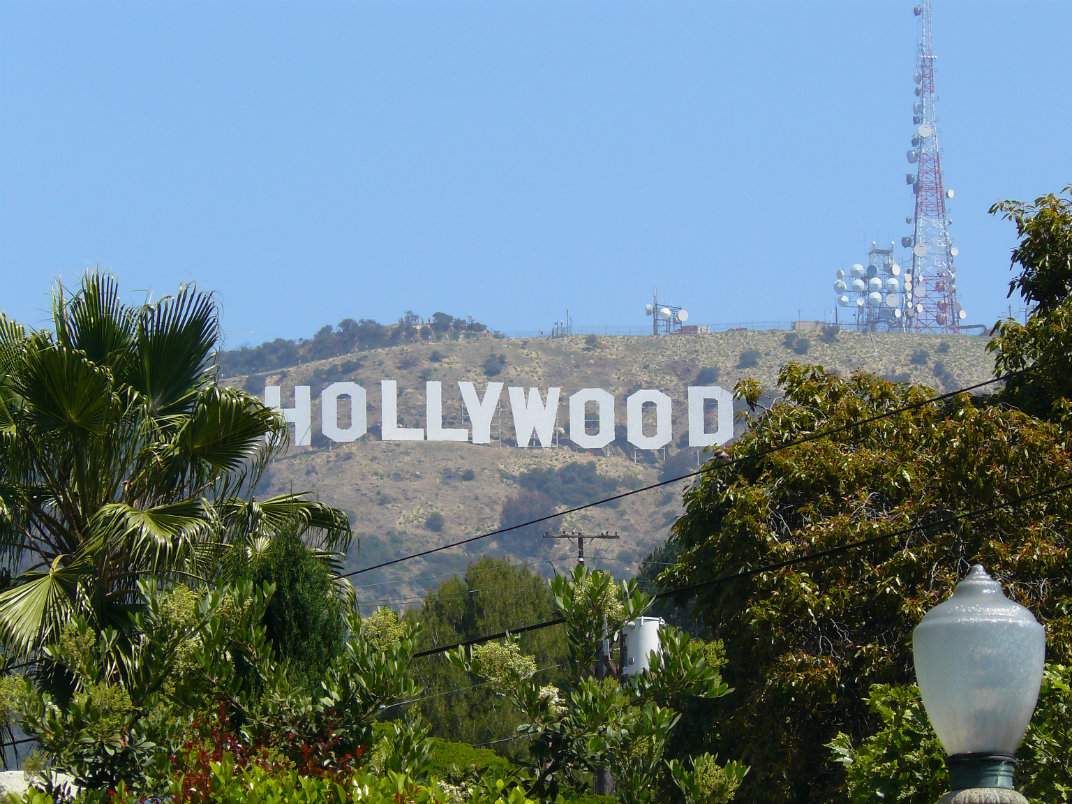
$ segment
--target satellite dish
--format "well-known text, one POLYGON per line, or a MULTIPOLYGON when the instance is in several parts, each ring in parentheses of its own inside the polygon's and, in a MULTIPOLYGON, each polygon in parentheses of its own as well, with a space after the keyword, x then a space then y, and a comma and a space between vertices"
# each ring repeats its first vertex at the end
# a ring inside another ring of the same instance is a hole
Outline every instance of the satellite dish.
POLYGON ((960 320, 964 320, 967 316, 966 311, 962 309, 962 310, 959 311, 958 316, 960 320))
POLYGON ((888 292, 892 293, 896 293, 900 291, 900 281, 897 279, 892 277, 887 279, 885 285, 888 292))
POLYGON ((906 224, 910 224, 913 222, 913 218, 910 216, 906 216, 905 220, 906 224))
POLYGON ((915 305, 915 309, 918 314, 922 314, 924 309, 922 303, 918 303, 915 305))
POLYGON ((928 253, 928 247, 924 244, 918 244, 913 247, 913 254, 918 257, 926 257, 928 253))
POLYGON ((664 307, 659 310, 659 317, 664 320, 670 320, 672 316, 671 310, 667 307, 664 307))
POLYGON ((947 319, 945 312, 939 312, 936 316, 936 322, 941 325, 946 323, 947 319))
POLYGON ((866 285, 863 279, 857 278, 852 281, 851 286, 852 290, 858 293, 863 293, 866 289, 866 285))
POLYGON ((902 268, 898 264, 894 263, 890 266, 890 272, 893 277, 897 277, 901 275, 902 268))
POLYGON ((646 305, 645 306, 645 314, 650 315, 654 312, 654 308, 652 304, 648 304, 646 305))
POLYGON ((955 193, 953 189, 947 189, 946 194, 947 198, 950 199, 954 198, 955 193))
POLYGON ((868 290, 873 292, 881 290, 883 285, 882 280, 877 277, 873 277, 868 280, 868 290))
POLYGON ((897 308, 893 310, 893 314, 895 318, 901 318, 902 314, 902 313, 901 309, 897 308))
POLYGON ((847 289, 847 285, 844 280, 838 279, 834 284, 834 289, 836 293, 844 293, 847 289))
POLYGON ((849 306, 850 302, 849 298, 845 295, 841 295, 838 299, 838 305, 845 307, 849 306))
POLYGON ((917 152, 914 149, 907 152, 907 159, 909 163, 916 163, 918 158, 917 152))
POLYGON ((857 307, 863 307, 865 303, 865 301, 863 297, 862 296, 857 298, 856 303, 857 307))
POLYGON ((904 236, 901 240, 902 247, 911 247, 913 244, 913 236, 904 236))
POLYGON ((926 139, 930 137, 934 132, 932 127, 928 123, 924 123, 919 126, 918 131, 921 138, 926 139))
POLYGON ((877 292, 871 292, 868 296, 868 303, 870 307, 877 307, 881 306, 883 299, 881 293, 877 292))
POLYGON ((885 298, 885 302, 887 306, 892 309, 897 309, 900 305, 900 298, 898 294, 894 293, 888 293, 885 298))
POLYGON ((917 70, 914 74, 913 78, 915 83, 920 84, 922 81, 922 73, 917 70))
POLYGON ((688 311, 683 309, 678 311, 676 315, 676 319, 679 323, 683 323, 687 321, 689 317, 688 311))
POLYGON ((958 256, 959 254, 959 249, 956 247, 951 247, 950 251, 950 255, 954 257, 958 256))
POLYGON ((924 285, 920 284, 914 288, 913 296, 918 299, 925 297, 926 293, 924 285))
POLYGON ((839 279, 844 279, 845 275, 846 275, 844 270, 840 269, 838 269, 836 273, 836 277, 839 279))
POLYGON ((852 276, 856 277, 860 277, 864 276, 865 271, 862 264, 853 264, 850 268, 850 272, 852 276))

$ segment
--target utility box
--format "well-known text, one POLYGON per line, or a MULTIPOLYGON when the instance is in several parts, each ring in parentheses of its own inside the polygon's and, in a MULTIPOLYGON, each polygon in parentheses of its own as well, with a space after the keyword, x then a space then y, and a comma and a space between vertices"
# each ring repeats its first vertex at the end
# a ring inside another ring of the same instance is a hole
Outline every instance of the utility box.
POLYGON ((659 630, 665 623, 661 618, 651 617, 641 617, 626 624, 621 631, 622 655, 621 676, 630 676, 649 670, 651 652, 661 653, 659 630))

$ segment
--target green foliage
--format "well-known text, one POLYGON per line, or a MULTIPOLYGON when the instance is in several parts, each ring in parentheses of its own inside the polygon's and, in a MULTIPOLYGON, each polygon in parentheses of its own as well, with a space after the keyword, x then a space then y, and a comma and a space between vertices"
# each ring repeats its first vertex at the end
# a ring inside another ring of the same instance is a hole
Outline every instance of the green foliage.
POLYGON ((483 371, 486 377, 498 376, 506 366, 507 362, 505 354, 499 353, 500 354, 491 353, 485 360, 483 364, 483 371))
MULTIPOLYGON (((669 783, 669 768, 663 757, 669 736, 679 717, 672 703, 686 696, 721 697, 730 692, 714 668, 707 663, 705 646, 674 629, 661 629, 661 652, 651 654, 649 671, 629 677, 624 685, 613 677, 595 678, 597 653, 604 634, 618 631, 625 622, 641 615, 651 601, 630 581, 617 586, 607 573, 589 571, 581 565, 568 576, 556 576, 551 583, 557 609, 566 622, 570 675, 561 688, 539 683, 512 641, 473 652, 469 659, 461 649, 450 654, 451 663, 485 679, 491 690, 507 699, 524 717, 518 732, 531 736, 530 792, 549 802, 563 788, 583 788, 588 775, 603 767, 611 773, 619 800, 625 804, 646 804, 664 799, 669 783)), ((738 770, 732 765, 727 772, 732 777, 738 770)))
POLYGON ((810 349, 810 342, 808 338, 794 331, 791 331, 786 333, 783 339, 783 345, 788 349, 799 355, 806 355, 810 349))
POLYGON ((989 211, 1015 223, 1020 241, 1012 253, 1011 266, 1015 271, 1019 265, 1019 273, 1009 284, 1009 297, 1016 291, 1033 308, 1033 312, 1044 315, 1053 311, 1067 299, 1072 288, 1072 184, 1062 191, 1068 198, 1052 194, 1038 198, 1032 205, 1016 201, 1006 201, 993 205, 989 211))
POLYGON ((757 366, 762 355, 760 351, 755 349, 748 349, 743 351, 739 356, 737 368, 753 368, 757 366))
POLYGON ((922 366, 928 364, 931 356, 928 350, 920 348, 913 350, 913 351, 910 357, 910 361, 912 365, 922 366))
POLYGON ((475 477, 475 471, 471 468, 465 468, 459 476, 462 481, 472 481, 475 477))
POLYGON ((296 531, 292 530, 281 534, 270 542, 262 552, 255 553, 238 573, 239 578, 250 580, 256 586, 272 584, 275 590, 263 618, 263 625, 277 657, 292 664, 299 675, 317 679, 333 656, 338 652, 344 635, 343 602, 335 593, 328 567, 307 548, 296 531))
POLYGON ((595 460, 562 464, 558 467, 537 468, 521 472, 518 478, 519 485, 525 490, 544 494, 558 504, 566 507, 581 505, 614 494, 620 486, 617 479, 599 474, 595 460))
MULTIPOLYGON (((189 591, 161 594, 149 585, 143 591, 147 607, 133 616, 131 633, 124 638, 110 628, 98 634, 83 616, 72 619, 55 643, 43 647, 42 667, 67 680, 73 691, 67 698, 36 690, 27 678, 7 677, 0 686, 0 703, 41 744, 49 767, 69 773, 83 786, 106 790, 122 782, 138 792, 155 793, 177 774, 193 778, 228 751, 241 763, 273 763, 300 768, 345 768, 373 742, 372 725, 386 706, 419 690, 407 672, 415 648, 413 627, 390 612, 379 612, 363 620, 351 611, 345 619, 349 637, 340 644, 310 690, 310 678, 295 679, 289 664, 276 657, 264 625, 273 589, 245 583, 204 592, 192 603, 189 591)), ((377 753, 383 768, 420 774, 430 751, 419 728, 392 723, 393 735, 377 753)))
POLYGON ((534 521, 551 515, 559 508, 554 498, 541 491, 524 491, 518 494, 505 498, 501 506, 500 517, 500 527, 507 528, 524 525, 499 538, 500 543, 508 545, 511 553, 523 557, 542 554, 542 545, 539 540, 544 533, 556 533, 560 527, 561 519, 552 519, 541 522, 534 521))
MULTIPOLYGON (((548 583, 528 568, 514 566, 502 559, 484 558, 468 567, 464 575, 446 580, 435 590, 427 594, 419 610, 408 614, 406 619, 420 622, 423 626, 420 638, 421 649, 450 644, 550 619, 556 614, 548 583)), ((473 744, 499 740, 514 733, 522 719, 507 701, 481 686, 474 688, 466 672, 449 663, 441 654, 415 660, 412 671, 426 691, 417 705, 435 737, 473 744)), ((520 635, 518 644, 524 653, 534 657, 537 668, 545 668, 537 678, 544 684, 555 680, 555 667, 566 660, 560 625, 520 635)), ((516 755, 527 752, 527 742, 520 740, 503 744, 500 750, 516 755)))
MULTIPOLYGON (((698 484, 686 492, 686 512, 675 526, 672 542, 681 555, 662 581, 676 586, 790 559, 919 524, 922 532, 705 589, 698 594, 697 612, 726 647, 726 679, 740 691, 721 711, 721 731, 705 744, 714 753, 737 752, 753 769, 742 785, 742 797, 787 801, 836 797, 840 780, 820 747, 840 731, 857 740, 869 731, 875 719, 862 700, 873 683, 907 683, 911 669, 909 635, 924 613, 945 597, 971 563, 981 563, 1048 626, 1050 658, 1061 663, 1072 659, 1072 627, 1066 602, 1072 595, 1068 546, 1052 536, 1072 526, 1072 502, 1067 495, 1047 495, 941 527, 928 524, 949 516, 1010 501, 1072 481, 1072 463, 1059 428, 1006 408, 990 407, 966 396, 919 407, 811 442, 769 453, 770 448, 927 399, 934 392, 920 386, 898 386, 864 373, 844 379, 813 368, 789 364, 780 375, 785 397, 757 419, 733 446, 734 466, 710 465, 698 484)), ((759 385, 740 383, 737 396, 761 397, 759 385)))
POLYGON ((442 531, 445 523, 445 517, 438 511, 430 514, 426 519, 424 524, 426 529, 437 533, 442 531))
MULTIPOLYGON (((1008 379, 1003 397, 1009 402, 1032 415, 1068 420, 1068 400, 1072 398, 1072 373, 1069 369, 1068 357, 1072 352, 1072 299, 1069 294, 1072 284, 1072 198, 1049 195, 1037 199, 1033 205, 1010 200, 993 206, 990 211, 1015 222, 1020 241, 1012 256, 1012 268, 1020 267, 1020 274, 1010 282, 1010 295, 1017 290, 1031 309, 1031 316, 1025 325, 1010 318, 998 322, 987 349, 995 353, 995 369, 1000 374, 1019 371, 1033 365, 1034 370, 1008 379)), ((1072 184, 1063 193, 1072 196, 1072 184)))
MULTIPOLYGON (((932 804, 950 789, 944 750, 930 726, 916 686, 875 685, 868 692, 867 705, 880 723, 878 730, 856 745, 846 733, 839 733, 828 745, 836 760, 846 768, 845 791, 850 802, 890 801, 900 804, 932 804)), ((1072 756, 1068 749, 1072 742, 1072 690, 1069 685, 1071 668, 1061 665, 1046 665, 1038 704, 1018 753, 1020 763, 1016 775, 1016 788, 1034 804, 1067 800, 1072 793, 1072 756)))
POLYGON ((719 366, 711 366, 700 369, 695 378, 694 384, 700 386, 711 385, 717 382, 721 374, 721 370, 719 366))
POLYGON ((11 584, 0 593, 0 636, 9 655, 25 655, 52 639, 61 624, 77 614, 88 618, 97 629, 126 629, 128 611, 144 606, 135 580, 147 576, 217 579, 228 553, 287 528, 318 534, 325 549, 346 549, 351 531, 343 513, 292 493, 254 503, 249 499, 267 462, 286 445, 287 428, 280 415, 246 392, 218 386, 213 359, 220 332, 213 297, 187 286, 171 297, 137 306, 122 304, 115 279, 91 272, 73 295, 57 285, 53 308, 53 331, 30 331, 0 315, 0 513, 3 568, 15 575, 11 584))
POLYGON ((715 756, 705 753, 692 758, 691 769, 686 769, 683 764, 675 760, 669 760, 668 766, 672 779, 684 797, 686 804, 722 804, 731 800, 747 773, 747 767, 736 761, 730 762, 725 765, 719 765, 715 756))

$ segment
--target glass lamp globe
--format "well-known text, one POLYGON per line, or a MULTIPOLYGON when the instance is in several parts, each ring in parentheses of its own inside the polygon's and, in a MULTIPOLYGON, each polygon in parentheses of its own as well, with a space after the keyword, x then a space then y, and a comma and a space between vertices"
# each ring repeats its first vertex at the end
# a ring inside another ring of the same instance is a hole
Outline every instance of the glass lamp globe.
POLYGON ((1011 787, 1013 756, 1034 711, 1042 679, 1045 649, 1045 631, 1028 609, 1005 597, 999 584, 989 576, 981 565, 975 565, 950 598, 927 613, 913 632, 913 653, 918 685, 927 714, 948 756, 954 789, 958 789, 956 767, 976 759, 1007 766, 1007 779, 966 785, 976 787, 1011 787))

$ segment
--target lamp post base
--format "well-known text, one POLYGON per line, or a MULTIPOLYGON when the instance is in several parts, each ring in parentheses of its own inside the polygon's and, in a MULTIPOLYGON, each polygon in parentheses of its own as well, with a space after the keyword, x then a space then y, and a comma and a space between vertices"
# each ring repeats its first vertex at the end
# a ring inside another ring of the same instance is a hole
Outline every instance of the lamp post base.
POLYGON ((1014 789, 988 787, 986 788, 971 788, 952 791, 943 795, 937 804, 1029 804, 1028 799, 1014 789))

